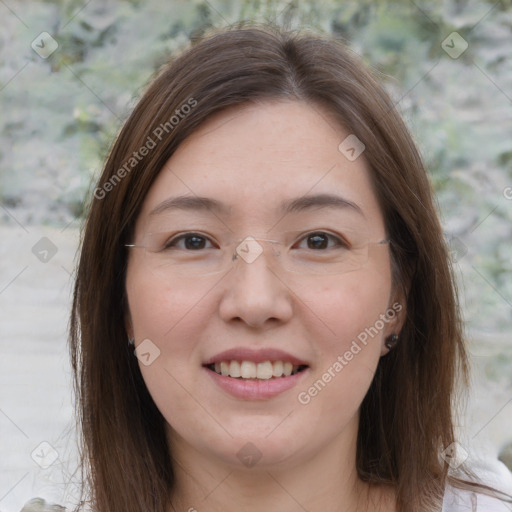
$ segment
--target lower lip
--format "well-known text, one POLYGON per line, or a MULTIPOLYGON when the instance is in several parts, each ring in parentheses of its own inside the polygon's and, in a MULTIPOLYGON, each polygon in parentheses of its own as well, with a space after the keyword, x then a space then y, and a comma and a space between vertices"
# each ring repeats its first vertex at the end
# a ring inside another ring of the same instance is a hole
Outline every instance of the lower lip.
POLYGON ((219 387, 231 395, 237 398, 247 400, 263 400, 271 398, 280 394, 294 387, 304 376, 308 371, 309 367, 294 375, 264 380, 256 380, 240 379, 223 376, 205 367, 205 370, 219 387))

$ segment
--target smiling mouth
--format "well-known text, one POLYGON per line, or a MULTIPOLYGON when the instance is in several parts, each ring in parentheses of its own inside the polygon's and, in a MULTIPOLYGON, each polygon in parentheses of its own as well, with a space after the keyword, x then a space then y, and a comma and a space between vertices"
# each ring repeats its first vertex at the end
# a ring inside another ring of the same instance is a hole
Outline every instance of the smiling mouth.
POLYGON ((214 363, 204 366, 208 369, 222 376, 242 380, 273 380, 292 376, 305 370, 309 366, 305 365, 294 365, 290 362, 286 361, 268 361, 257 363, 250 361, 240 361, 232 360, 214 363))

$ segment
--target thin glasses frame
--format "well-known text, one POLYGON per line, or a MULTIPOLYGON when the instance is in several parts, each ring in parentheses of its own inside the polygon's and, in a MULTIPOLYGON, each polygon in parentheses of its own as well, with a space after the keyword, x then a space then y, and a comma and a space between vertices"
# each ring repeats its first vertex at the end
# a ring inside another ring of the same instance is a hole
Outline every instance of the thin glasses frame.
MULTIPOLYGON (((368 241, 349 247, 339 253, 337 261, 309 263, 305 260, 289 258, 283 261, 282 255, 283 251, 279 249, 286 245, 278 240, 248 236, 230 243, 221 258, 209 263, 204 260, 202 268, 200 261, 197 265, 191 260, 184 263, 164 262, 163 249, 158 252, 151 252, 146 245, 138 244, 124 244, 128 249, 141 248, 145 250, 145 257, 148 257, 148 251, 153 261, 149 266, 158 274, 168 278, 179 277, 200 277, 214 275, 228 271, 237 261, 241 260, 249 264, 257 260, 264 250, 260 242, 265 242, 272 246, 274 259, 279 260, 279 267, 287 272, 304 275, 339 275, 363 268, 369 260, 370 247, 388 245, 392 242, 390 238, 385 238, 375 242, 368 241), (229 260, 227 254, 231 255, 229 260)), ((191 258, 197 257, 199 253, 205 251, 187 250, 180 251, 189 254, 191 258)), ((182 235, 206 237, 202 233, 189 232, 182 235)), ((316 257, 325 257, 320 254, 325 251, 312 250, 308 252, 317 252, 316 257)), ((319 230, 318 232, 332 236, 328 233, 319 230)))

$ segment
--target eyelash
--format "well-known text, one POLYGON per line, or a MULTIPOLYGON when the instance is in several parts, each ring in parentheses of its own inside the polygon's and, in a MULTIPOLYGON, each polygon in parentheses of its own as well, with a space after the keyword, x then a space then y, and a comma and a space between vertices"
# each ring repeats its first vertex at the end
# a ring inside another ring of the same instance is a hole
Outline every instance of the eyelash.
MULTIPOLYGON (((177 236, 173 238, 166 242, 164 246, 164 250, 169 249, 176 246, 179 241, 194 237, 203 238, 201 239, 209 240, 209 237, 197 232, 188 232, 177 236)), ((345 248, 349 248, 351 246, 344 239, 336 235, 323 231, 313 231, 303 236, 299 241, 307 240, 307 238, 316 235, 320 235, 328 237, 328 238, 336 241, 336 245, 341 246, 345 248)))

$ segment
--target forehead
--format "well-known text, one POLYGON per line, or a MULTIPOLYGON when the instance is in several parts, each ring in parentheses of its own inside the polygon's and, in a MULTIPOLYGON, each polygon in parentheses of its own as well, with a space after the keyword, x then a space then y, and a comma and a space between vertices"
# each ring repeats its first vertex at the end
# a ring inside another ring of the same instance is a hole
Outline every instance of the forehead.
MULTIPOLYGON (((366 222, 378 229, 383 227, 383 219, 372 187, 369 169, 363 155, 351 162, 339 151, 338 146, 350 134, 323 108, 297 101, 276 101, 232 107, 213 115, 182 143, 160 172, 145 199, 141 215, 146 218, 163 203, 176 196, 209 197, 222 204, 217 214, 255 221, 267 221, 282 213, 285 205, 296 199, 317 195, 336 195, 359 207, 366 222)), ((355 214, 358 208, 346 208, 347 214, 355 214)))

